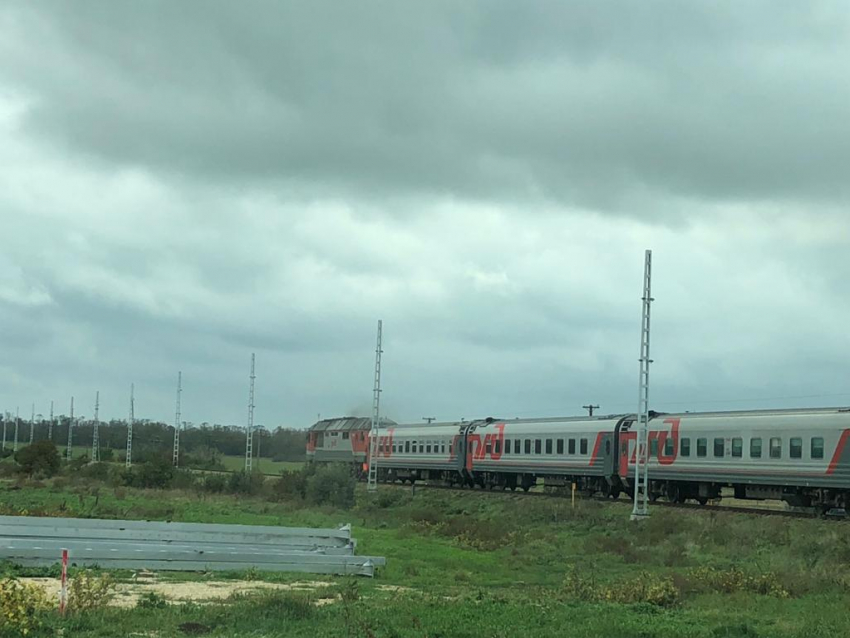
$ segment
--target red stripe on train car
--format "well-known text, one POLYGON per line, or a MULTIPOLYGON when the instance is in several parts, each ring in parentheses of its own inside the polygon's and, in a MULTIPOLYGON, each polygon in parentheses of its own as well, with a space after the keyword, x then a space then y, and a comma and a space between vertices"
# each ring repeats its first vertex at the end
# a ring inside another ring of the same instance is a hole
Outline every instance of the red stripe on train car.
POLYGON ((845 447, 847 440, 850 435, 850 429, 845 429, 842 433, 831 461, 826 472, 827 476, 833 474, 840 460, 841 455, 845 447))

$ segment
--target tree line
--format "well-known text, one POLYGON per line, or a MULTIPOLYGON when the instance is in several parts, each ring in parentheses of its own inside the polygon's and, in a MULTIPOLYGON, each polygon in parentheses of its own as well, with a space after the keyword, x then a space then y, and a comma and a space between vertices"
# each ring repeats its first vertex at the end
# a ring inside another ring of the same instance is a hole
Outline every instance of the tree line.
MULTIPOLYGON (((245 454, 245 427, 211 424, 205 422, 199 425, 185 423, 180 436, 181 454, 209 455, 214 452, 228 456, 245 454)), ((259 426, 255 431, 254 455, 278 461, 300 461, 305 459, 306 432, 302 430, 279 427, 270 431, 259 426)), ((143 419, 133 421, 133 455, 160 452, 170 454, 173 448, 174 426, 165 423, 143 419)), ((127 420, 112 420, 99 422, 98 436, 100 449, 121 452, 126 449, 127 437, 127 420)), ((71 437, 73 446, 92 446, 94 422, 87 420, 75 422, 71 437)), ((70 418, 65 415, 55 418, 52 430, 52 439, 57 446, 67 446, 70 418)), ((21 418, 18 427, 18 447, 29 444, 30 422, 21 418)), ((10 449, 14 438, 15 417, 5 419, 0 427, 5 426, 5 448, 10 449)), ((34 421, 34 441, 48 439, 49 422, 45 420, 34 421)))

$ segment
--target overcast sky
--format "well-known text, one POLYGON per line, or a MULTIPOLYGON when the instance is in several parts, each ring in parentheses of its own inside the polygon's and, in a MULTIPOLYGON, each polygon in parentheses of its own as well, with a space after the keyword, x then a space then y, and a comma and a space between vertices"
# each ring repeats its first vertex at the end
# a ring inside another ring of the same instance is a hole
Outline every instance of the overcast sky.
POLYGON ((613 413, 636 410, 643 256, 648 247, 654 256, 651 401, 654 410, 727 409, 850 404, 850 11, 846 2, 464 2, 84 2, 4 2, 0 13, 0 410, 67 412, 74 394, 78 413, 91 417, 96 389, 101 392, 101 417, 126 417, 131 382, 136 384, 136 416, 172 421, 177 370, 184 371, 183 418, 196 422, 245 423, 251 351, 257 354, 256 422, 305 428, 321 416, 370 413, 376 319, 384 319, 383 413, 398 420, 575 415, 590 401, 613 413))

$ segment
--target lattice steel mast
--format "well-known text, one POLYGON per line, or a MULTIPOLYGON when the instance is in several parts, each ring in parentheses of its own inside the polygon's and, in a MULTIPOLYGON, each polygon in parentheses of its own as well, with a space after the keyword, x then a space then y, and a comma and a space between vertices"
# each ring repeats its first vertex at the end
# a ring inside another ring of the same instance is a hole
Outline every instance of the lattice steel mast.
POLYGON ((74 398, 72 395, 70 406, 70 415, 68 429, 67 444, 66 455, 66 459, 69 463, 72 459, 72 440, 74 420, 74 398))
POLYGON ((367 488, 368 491, 376 491, 377 487, 380 426, 380 397, 381 389, 380 385, 381 375, 382 335, 382 320, 378 320, 376 354, 374 380, 372 415, 370 434, 370 447, 367 488))
POLYGON ((6 450, 7 425, 11 415, 7 410, 4 414, 3 423, 3 433, 2 450, 6 450))
POLYGON ((50 420, 48 424, 48 440, 53 440, 54 412, 54 403, 55 402, 51 401, 50 412, 50 420))
POLYGON ((34 427, 35 411, 35 407, 33 403, 32 405, 30 424, 29 441, 29 445, 32 445, 34 441, 34 427))
POLYGON ((636 520, 648 517, 649 487, 648 467, 649 461, 648 426, 649 414, 649 369, 652 362, 650 358, 650 315, 652 298, 651 289, 652 250, 645 250, 645 265, 643 283, 641 341, 640 352, 639 401, 638 405, 635 461, 634 504, 631 519, 636 520))
POLYGON ((253 433, 254 411, 255 371, 255 354, 252 352, 251 361, 251 367, 248 412, 248 419, 246 433, 245 472, 252 472, 253 456, 253 433))
POLYGON ((132 448, 133 436, 134 414, 134 384, 131 384, 130 401, 127 435, 127 441, 125 463, 125 468, 130 468, 132 464, 132 448))
POLYGON ((13 451, 17 451, 18 445, 19 421, 19 407, 16 406, 15 428, 14 432, 13 451))
POLYGON ((99 462, 99 391, 96 391, 96 401, 94 411, 93 433, 92 442, 92 447, 91 462, 99 462))
POLYGON ((178 370, 178 379, 176 399, 176 408, 175 425, 173 445, 173 467, 179 467, 179 453, 181 421, 181 404, 182 382, 182 372, 178 370))

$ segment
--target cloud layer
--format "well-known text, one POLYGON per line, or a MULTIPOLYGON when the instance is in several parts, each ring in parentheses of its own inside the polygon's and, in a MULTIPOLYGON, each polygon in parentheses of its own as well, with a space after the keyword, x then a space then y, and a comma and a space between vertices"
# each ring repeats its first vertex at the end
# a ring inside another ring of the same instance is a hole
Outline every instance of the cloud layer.
POLYGON ((590 400, 611 411, 629 411, 635 405, 642 250, 655 250, 653 399, 657 410, 850 403, 846 374, 850 226, 847 172, 850 14, 843 5, 697 4, 522 6, 507 2, 454 5, 221 3, 18 3, 0 12, 0 319, 0 409, 36 403, 39 413, 100 390, 106 416, 124 416, 130 382, 136 383, 140 413, 168 420, 177 369, 184 370, 186 419, 238 423, 245 420, 249 353, 258 352, 258 421, 270 424, 308 425, 317 413, 369 412, 375 320, 385 320, 385 407, 397 419, 573 414, 590 400))

